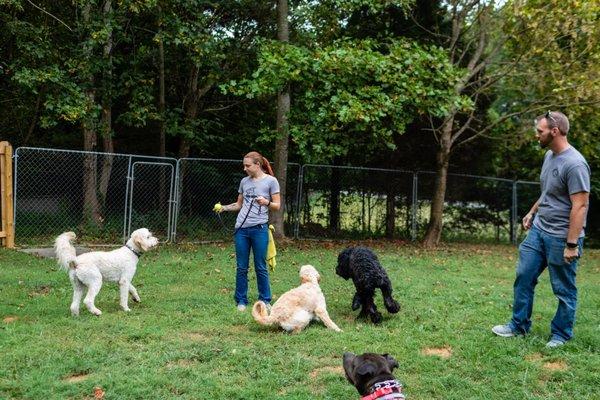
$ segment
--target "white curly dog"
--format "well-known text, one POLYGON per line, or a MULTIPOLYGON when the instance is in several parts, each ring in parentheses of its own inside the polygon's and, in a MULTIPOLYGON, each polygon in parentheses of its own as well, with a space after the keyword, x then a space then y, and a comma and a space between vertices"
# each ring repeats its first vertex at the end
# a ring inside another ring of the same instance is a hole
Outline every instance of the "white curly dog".
POLYGON ((311 320, 321 320, 325 325, 328 328, 338 332, 342 331, 331 319, 327 311, 325 298, 319 285, 320 275, 316 269, 310 265, 303 265, 300 270, 301 285, 285 293, 274 303, 269 315, 268 308, 264 302, 259 301, 254 304, 252 311, 252 315, 259 324, 266 325, 276 324, 288 332, 297 333, 303 329, 309 324, 311 320))
POLYGON ((106 252, 101 251, 89 252, 77 256, 76 251, 71 242, 77 236, 72 232, 66 232, 58 236, 55 241, 55 250, 58 262, 68 273, 74 289, 73 298, 70 309, 73 316, 79 315, 80 302, 87 286, 87 293, 83 301, 88 310, 93 314, 98 316, 103 313, 95 306, 94 301, 101 288, 103 281, 118 282, 120 289, 120 306, 125 311, 130 311, 128 304, 128 294, 131 294, 134 301, 139 302, 140 298, 135 288, 131 282, 136 272, 136 267, 141 254, 157 245, 158 241, 147 228, 142 228, 133 232, 125 245, 118 249, 106 252))

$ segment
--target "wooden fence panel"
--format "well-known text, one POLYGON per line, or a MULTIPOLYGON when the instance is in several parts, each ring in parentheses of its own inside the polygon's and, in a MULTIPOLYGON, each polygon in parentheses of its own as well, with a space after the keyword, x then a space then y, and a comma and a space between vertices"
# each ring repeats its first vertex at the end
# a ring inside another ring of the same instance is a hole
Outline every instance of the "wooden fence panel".
POLYGON ((5 247, 14 248, 14 232, 13 213, 14 212, 13 197, 12 155, 13 155, 12 147, 7 141, 0 142, 0 187, 1 219, 0 244, 5 247))

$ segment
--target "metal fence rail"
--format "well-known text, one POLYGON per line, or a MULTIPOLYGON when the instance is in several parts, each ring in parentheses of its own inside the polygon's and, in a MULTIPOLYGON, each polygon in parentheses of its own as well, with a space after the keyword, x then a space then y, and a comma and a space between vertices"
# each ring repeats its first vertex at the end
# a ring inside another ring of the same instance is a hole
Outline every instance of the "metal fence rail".
MULTIPOLYGON (((239 182, 245 175, 240 160, 196 158, 177 159, 132 155, 22 147, 15 150, 14 217, 17 244, 22 245, 49 245, 59 232, 75 230, 84 242, 114 244, 123 242, 135 228, 148 227, 162 240, 191 242, 230 239, 235 223, 235 213, 216 214, 211 210, 217 201, 227 204, 237 201, 239 182)), ((435 177, 433 172, 422 171, 414 172, 386 169, 289 163, 284 206, 284 227, 286 236, 300 238, 354 239, 387 237, 417 240, 427 226, 435 177)), ((463 174, 448 174, 445 203, 444 239, 483 240, 515 243, 522 235, 520 220, 539 196, 539 183, 463 174)))

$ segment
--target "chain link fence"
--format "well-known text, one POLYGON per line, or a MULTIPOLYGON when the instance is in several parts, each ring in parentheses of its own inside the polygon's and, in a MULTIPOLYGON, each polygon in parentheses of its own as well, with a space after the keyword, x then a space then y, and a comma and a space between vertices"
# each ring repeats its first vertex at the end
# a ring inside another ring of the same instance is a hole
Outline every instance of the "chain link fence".
MULTIPOLYGON (((222 240, 230 237, 234 231, 236 213, 226 212, 216 214, 212 210, 215 203, 230 204, 237 200, 239 186, 241 179, 247 176, 240 160, 193 158, 187 158, 178 160, 177 177, 177 203, 173 235, 179 241, 193 242, 211 240, 222 240)), ((288 174, 284 214, 286 235, 293 235, 292 229, 295 217, 296 201, 296 193, 298 182, 299 164, 289 163, 288 168, 288 174)))
POLYGON ((296 236, 306 238, 350 238, 395 237, 407 238, 410 234, 412 191, 412 173, 404 171, 354 167, 343 167, 323 165, 303 165, 302 170, 302 180, 299 188, 298 215, 296 230, 296 236))
POLYGON ((171 199, 169 187, 174 180, 166 169, 174 169, 177 160, 144 156, 21 147, 15 151, 15 195, 15 230, 19 245, 49 245, 59 233, 70 230, 76 231, 81 242, 91 242, 111 244, 122 243, 131 231, 143 226, 153 229, 158 238, 166 242, 170 237, 169 222, 171 218, 168 211, 171 199), (158 163, 159 167, 152 164, 158 163))
MULTIPOLYGON (((37 148, 18 148, 15 153, 15 217, 16 237, 18 245, 49 245, 59 232, 75 230, 83 243, 121 244, 136 228, 147 227, 163 241, 192 242, 229 239, 234 229, 236 213, 215 213, 211 210, 216 202, 227 204, 237 201, 239 182, 245 175, 241 160, 194 158, 179 159, 37 148)), ((284 207, 284 227, 286 236, 298 238, 335 239, 394 238, 415 240, 423 234, 427 226, 435 179, 434 172, 414 172, 385 169, 290 163, 288 167, 284 207)), ((448 174, 444 216, 444 239, 507 242, 516 243, 524 234, 521 228, 521 218, 539 197, 539 183, 460 174, 448 174)))
MULTIPOLYGON (((447 240, 511 242, 513 237, 515 219, 513 205, 513 181, 505 179, 462 174, 448 174, 447 178, 443 224, 443 239, 447 240)), ((416 236, 421 237, 425 232, 429 220, 431 204, 435 184, 436 174, 432 172, 418 172, 415 176, 417 181, 416 210, 416 236)))

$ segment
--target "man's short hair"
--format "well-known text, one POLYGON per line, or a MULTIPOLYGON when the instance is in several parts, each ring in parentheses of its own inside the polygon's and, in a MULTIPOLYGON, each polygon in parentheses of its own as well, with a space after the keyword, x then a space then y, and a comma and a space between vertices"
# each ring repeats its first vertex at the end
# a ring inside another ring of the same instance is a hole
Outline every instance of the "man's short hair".
POLYGON ((570 124, 568 119, 566 115, 561 112, 557 111, 549 111, 542 115, 538 116, 535 120, 536 124, 542 119, 546 119, 548 126, 550 129, 554 128, 558 128, 562 135, 565 136, 568 134, 570 128, 570 124))

